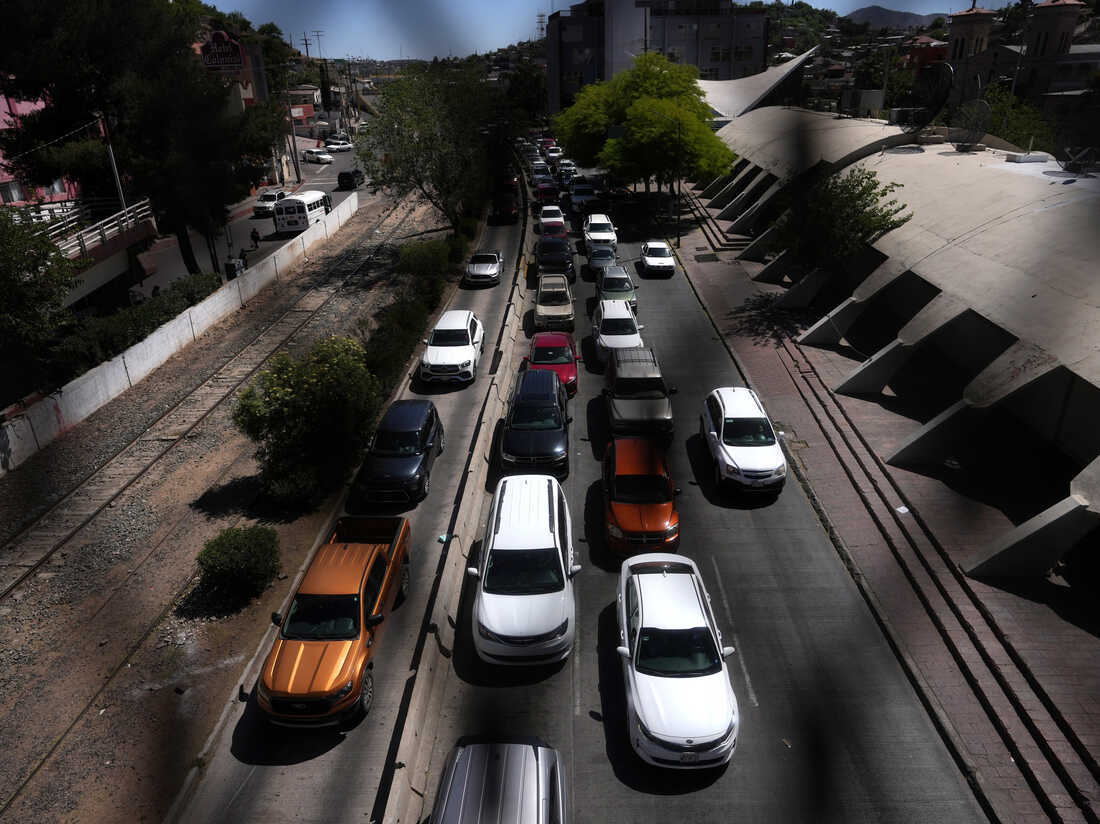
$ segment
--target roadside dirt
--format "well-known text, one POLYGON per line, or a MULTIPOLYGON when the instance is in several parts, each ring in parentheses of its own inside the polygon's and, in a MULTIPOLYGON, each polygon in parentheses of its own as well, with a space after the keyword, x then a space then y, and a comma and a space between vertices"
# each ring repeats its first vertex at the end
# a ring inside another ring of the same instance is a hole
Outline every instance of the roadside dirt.
MULTIPOLYGON (((242 667, 253 653, 331 508, 332 502, 298 519, 255 510, 256 472, 252 446, 230 422, 231 403, 224 401, 188 439, 71 540, 38 575, 0 605, 0 821, 161 821, 233 691, 242 667), (242 612, 222 619, 187 617, 187 593, 194 582, 194 557, 205 541, 227 526, 256 522, 271 525, 280 536, 282 578, 242 612)), ((146 381, 69 433, 22 475, 23 467, 2 479, 0 514, 5 539, 14 531, 12 524, 36 513, 88 473, 227 360, 309 288, 324 281, 329 266, 352 244, 364 242, 389 204, 381 199, 362 208, 318 256, 176 357, 146 381)), ((389 301, 398 284, 384 275, 372 284, 351 284, 308 324, 292 349, 331 334, 354 332, 358 322, 389 301)), ((440 229, 443 221, 419 205, 394 241, 440 229)))

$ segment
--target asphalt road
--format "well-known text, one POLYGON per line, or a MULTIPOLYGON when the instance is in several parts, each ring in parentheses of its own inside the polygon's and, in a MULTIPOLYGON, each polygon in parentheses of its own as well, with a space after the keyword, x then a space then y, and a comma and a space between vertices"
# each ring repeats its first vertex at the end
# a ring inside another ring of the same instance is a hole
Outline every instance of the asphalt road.
MULTIPOLYGON (((716 495, 697 433, 699 405, 710 388, 740 383, 735 366, 679 269, 671 280, 640 280, 639 297, 643 341, 658 349, 669 381, 680 389, 673 402, 678 428, 669 453, 678 486, 683 552, 697 559, 726 640, 738 649, 728 662, 743 717, 738 751, 728 768, 699 772, 664 772, 644 766, 633 756, 625 736, 624 703, 613 604, 619 560, 603 552, 599 461, 606 435, 599 374, 585 364, 572 408, 571 475, 565 482, 582 570, 575 581, 578 633, 574 654, 563 664, 531 670, 489 667, 477 661, 470 634, 470 586, 464 590, 448 688, 432 765, 440 766, 454 741, 464 735, 537 736, 563 752, 570 764, 575 822, 692 821, 822 822, 986 820, 797 484, 792 481, 776 500, 716 495)), ((403 393, 432 397, 446 426, 447 448, 433 471, 431 496, 411 512, 415 552, 412 596, 392 617, 377 666, 375 705, 366 721, 346 732, 284 732, 267 727, 251 700, 226 729, 181 820, 192 822, 366 821, 371 814, 409 672, 408 667, 441 546, 435 537, 447 530, 464 461, 472 438, 508 287, 458 291, 450 307, 474 309, 486 324, 488 336, 478 382, 468 388, 403 393)), ((590 355, 585 309, 594 289, 582 274, 576 285, 579 342, 590 355)), ((483 245, 504 249, 511 266, 519 238, 514 227, 490 227, 483 245)), ((619 253, 630 269, 643 239, 621 230, 619 253)), ((493 478, 483 490, 467 489, 488 504, 493 478)))
MULTIPOLYGON (((485 395, 487 378, 509 290, 510 276, 519 250, 520 230, 517 226, 488 226, 482 245, 504 251, 507 276, 501 286, 457 290, 448 308, 473 310, 486 326, 485 351, 478 368, 478 379, 470 386, 440 384, 425 388, 417 382, 406 386, 400 397, 428 397, 436 404, 445 428, 446 448, 433 467, 430 497, 404 513, 412 525, 413 581, 409 599, 388 618, 384 647, 375 655, 375 701, 369 716, 351 730, 286 731, 268 726, 252 697, 224 731, 197 787, 179 820, 187 822, 272 822, 295 821, 364 822, 373 806, 410 671, 411 660, 442 546, 436 537, 447 532, 462 473, 485 395)), ((378 508, 379 513, 402 511, 378 508)))

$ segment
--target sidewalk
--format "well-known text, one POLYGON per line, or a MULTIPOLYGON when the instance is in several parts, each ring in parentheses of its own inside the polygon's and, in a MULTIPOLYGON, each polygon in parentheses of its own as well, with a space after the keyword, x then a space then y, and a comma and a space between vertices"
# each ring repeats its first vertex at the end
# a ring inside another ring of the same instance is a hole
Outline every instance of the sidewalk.
POLYGON ((1050 582, 1037 582, 1015 593, 963 577, 957 562, 970 550, 1005 532, 1011 526, 1002 513, 957 493, 935 479, 887 466, 878 458, 919 424, 871 401, 833 395, 832 388, 857 365, 841 351, 799 347, 793 340, 792 317, 771 311, 761 295, 784 291, 749 279, 761 265, 738 261, 733 251, 714 251, 699 228, 684 236, 679 254, 687 276, 746 379, 759 392, 785 439, 792 465, 930 713, 992 821, 1096 821, 1100 803, 1100 704, 1100 646, 1094 618, 1074 613, 1068 591, 1050 582))

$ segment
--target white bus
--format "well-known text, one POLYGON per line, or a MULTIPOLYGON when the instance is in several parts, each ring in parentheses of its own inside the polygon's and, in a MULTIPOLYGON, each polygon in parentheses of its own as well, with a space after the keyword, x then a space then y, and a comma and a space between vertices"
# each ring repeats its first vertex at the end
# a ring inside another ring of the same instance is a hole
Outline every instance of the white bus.
POLYGON ((330 194, 319 191, 306 191, 285 198, 274 205, 274 218, 276 232, 284 232, 303 231, 311 225, 323 219, 333 208, 330 194))

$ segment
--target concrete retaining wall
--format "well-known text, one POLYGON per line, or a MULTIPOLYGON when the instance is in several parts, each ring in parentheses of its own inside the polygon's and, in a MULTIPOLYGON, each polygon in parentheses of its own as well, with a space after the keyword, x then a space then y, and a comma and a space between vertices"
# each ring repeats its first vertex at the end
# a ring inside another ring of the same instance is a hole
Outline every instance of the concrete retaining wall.
POLYGON ((0 476, 16 467, 55 438, 137 383, 215 324, 239 309, 303 257, 313 245, 335 233, 358 209, 358 194, 353 192, 320 223, 313 225, 305 232, 287 241, 276 252, 247 270, 241 278, 227 283, 201 302, 162 326, 141 342, 132 346, 121 355, 98 366, 70 382, 52 395, 28 407, 22 414, 0 423, 0 476))

